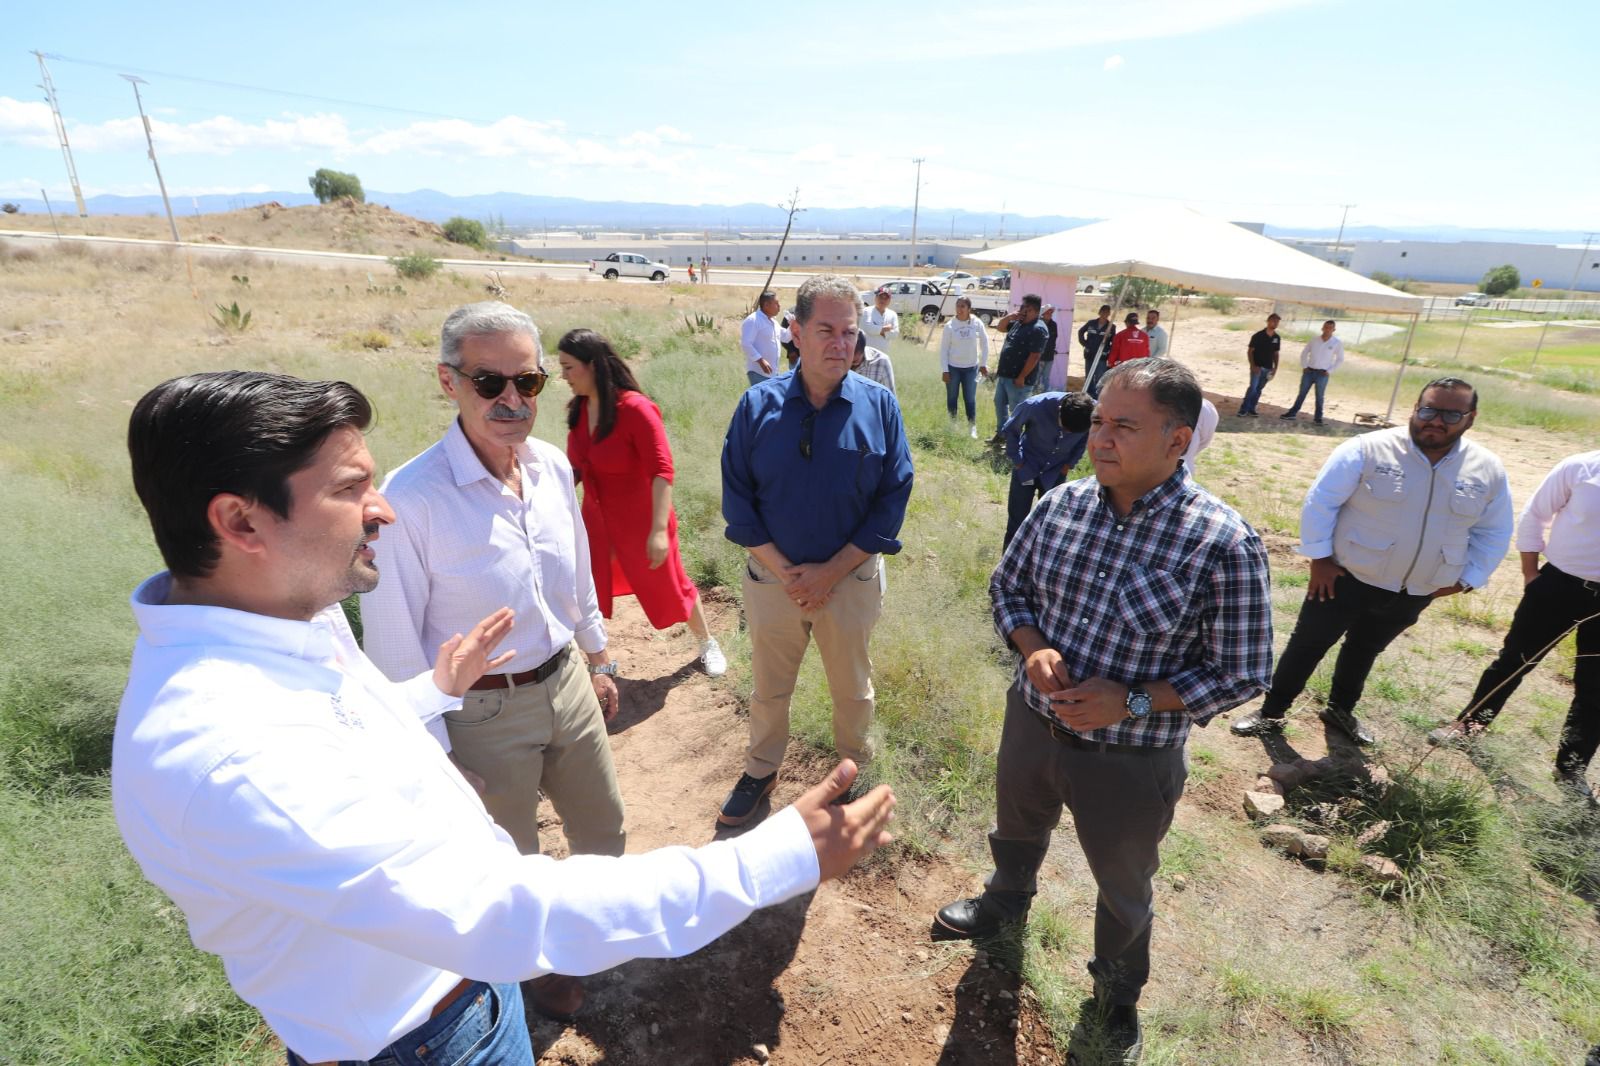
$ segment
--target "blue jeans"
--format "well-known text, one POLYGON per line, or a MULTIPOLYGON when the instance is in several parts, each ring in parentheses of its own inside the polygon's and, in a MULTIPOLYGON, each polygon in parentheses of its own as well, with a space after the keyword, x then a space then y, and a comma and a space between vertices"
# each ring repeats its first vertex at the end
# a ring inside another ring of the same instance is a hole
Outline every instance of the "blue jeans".
POLYGON ((1325 394, 1329 378, 1329 371, 1305 368, 1302 373, 1298 394, 1292 407, 1285 413, 1285 417, 1296 415, 1314 386, 1315 392, 1315 419, 1319 422, 1323 420, 1325 394))
POLYGON ((1022 522, 1030 513, 1036 499, 1040 498, 1044 491, 1040 488, 1037 477, 1032 483, 1024 484, 1017 472, 1013 470, 1010 481, 1007 505, 1007 523, 1003 538, 1003 548, 1009 546, 1022 522))
POLYGON ((1050 379, 1053 369, 1053 360, 1041 360, 1036 369, 1036 374, 1032 390, 1034 395, 1050 390, 1050 379))
POLYGON ((769 379, 767 375, 762 374, 756 370, 747 370, 747 379, 750 386, 758 385, 769 379))
POLYGON ((1240 413, 1254 413, 1261 394, 1271 375, 1271 369, 1253 366, 1250 370, 1250 382, 1246 393, 1238 408, 1240 413))
POLYGON ((949 379, 946 383, 947 405, 948 413, 951 418, 956 416, 958 391, 964 401, 965 412, 969 423, 976 424, 976 390, 978 374, 978 367, 949 367, 948 372, 949 379))
MULTIPOLYGON (((476 982, 442 1013, 418 1026, 366 1061, 377 1066, 535 1066, 518 983, 491 984, 476 982)), ((306 1066, 305 1060, 291 1050, 286 1051, 288 1066, 306 1066)))
POLYGON ((995 380, 995 405, 997 421, 997 435, 1016 406, 1031 395, 1031 388, 1026 385, 1019 386, 1014 383, 1014 379, 997 376, 995 380))

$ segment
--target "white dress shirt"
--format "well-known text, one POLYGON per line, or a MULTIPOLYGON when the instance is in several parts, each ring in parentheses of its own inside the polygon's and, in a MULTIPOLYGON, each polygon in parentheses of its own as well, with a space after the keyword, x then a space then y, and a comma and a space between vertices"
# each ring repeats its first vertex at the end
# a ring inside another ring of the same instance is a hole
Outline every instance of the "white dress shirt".
POLYGON ((1184 463, 1193 478, 1199 456, 1212 440, 1219 421, 1219 414, 1216 408, 1208 399, 1202 398, 1202 409, 1197 419, 1197 423, 1191 438, 1191 442, 1183 456, 1184 463))
POLYGON ((941 335, 940 350, 940 360, 941 372, 946 372, 952 368, 968 368, 979 365, 986 371, 988 367, 989 341, 987 325, 975 315, 970 315, 965 322, 953 317, 946 321, 941 335))
POLYGON ((866 335, 868 343, 885 351, 890 347, 890 343, 900 335, 897 313, 891 308, 880 311, 875 305, 862 311, 858 323, 859 330, 866 335), (887 334, 881 333, 885 326, 890 327, 887 334))
POLYGON ((775 374, 779 366, 780 348, 779 338, 780 328, 777 322, 758 308, 745 318, 741 327, 741 347, 747 360, 747 371, 762 373, 759 361, 765 359, 775 374))
POLYGON ((1320 335, 1311 339, 1305 346, 1301 354, 1300 361, 1303 368, 1317 370, 1334 371, 1344 362, 1344 351, 1341 340, 1336 336, 1324 341, 1320 335))
POLYGON ((1542 552, 1551 564, 1567 574, 1589 581, 1600 581, 1600 450, 1568 456, 1552 469, 1523 510, 1517 527, 1516 547, 1519 552, 1542 552))
POLYGON ((590 974, 636 957, 675 957, 698 950, 753 912, 813 889, 819 880, 815 851, 800 814, 789 807, 747 835, 697 849, 679 847, 619 858, 522 856, 417 720, 422 709, 441 710, 452 702, 423 677, 396 686, 362 656, 337 604, 306 623, 214 607, 167 605, 171 577, 162 573, 140 585, 131 602, 140 630, 113 740, 112 799, 119 830, 144 873, 184 911, 194 945, 221 957, 230 982, 291 1049, 309 1061, 367 1059, 420 1023, 462 976, 503 983, 547 973, 590 974))
POLYGON ((1162 358, 1166 356, 1169 344, 1169 336, 1166 330, 1161 325, 1155 325, 1145 331, 1149 338, 1149 358, 1162 358))
MULTIPOLYGON (((397 517, 372 544, 380 577, 377 589, 362 596, 365 653, 391 680, 411 677, 431 667, 440 645, 505 605, 515 610, 514 627, 501 646, 518 654, 498 672, 521 673, 541 665, 574 639, 586 654, 604 650, 607 639, 593 581, 589 549, 568 459, 554 446, 532 436, 517 448, 524 492, 520 498, 485 468, 456 419, 440 441, 390 474, 382 488, 397 517)), ((428 726, 448 749, 443 719, 434 719, 428 726)))

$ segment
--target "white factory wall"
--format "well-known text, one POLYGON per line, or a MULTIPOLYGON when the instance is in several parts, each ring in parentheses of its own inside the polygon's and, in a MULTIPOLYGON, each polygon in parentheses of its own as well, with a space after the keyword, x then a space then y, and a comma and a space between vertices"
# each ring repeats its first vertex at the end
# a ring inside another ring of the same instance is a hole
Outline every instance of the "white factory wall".
MULTIPOLYGON (((771 266, 780 243, 775 240, 720 241, 686 240, 551 241, 547 243, 536 237, 500 242, 503 250, 550 261, 571 262, 602 258, 613 252, 640 254, 682 269, 692 259, 698 268, 702 257, 709 255, 713 267, 752 269, 771 266)), ((850 271, 908 267, 909 241, 824 240, 791 238, 784 250, 781 266, 796 268, 827 268, 850 271)), ((981 242, 918 242, 916 253, 918 266, 954 267, 959 257, 982 247, 981 242)))
POLYGON ((1585 257, 1582 246, 1541 245, 1487 242, 1354 241, 1350 269, 1367 277, 1377 270, 1396 276, 1425 281, 1477 284, 1489 269, 1509 262, 1519 270, 1523 287, 1529 287, 1534 279, 1541 280, 1545 288, 1565 290, 1573 285, 1574 271, 1578 273, 1577 290, 1600 291, 1600 246, 1591 247, 1585 257))

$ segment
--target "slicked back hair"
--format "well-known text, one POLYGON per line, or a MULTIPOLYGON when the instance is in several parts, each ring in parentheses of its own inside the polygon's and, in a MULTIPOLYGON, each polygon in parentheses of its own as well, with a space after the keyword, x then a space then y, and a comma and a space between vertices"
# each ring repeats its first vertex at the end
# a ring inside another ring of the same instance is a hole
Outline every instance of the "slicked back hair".
POLYGON ((532 337, 540 366, 543 362, 543 351, 538 328, 529 315, 506 303, 495 301, 484 301, 462 306, 454 310, 446 319, 441 330, 440 362, 459 369, 461 365, 461 346, 468 337, 504 334, 524 334, 532 337))
POLYGON ((1197 378, 1187 366, 1167 358, 1142 358, 1125 362, 1105 374, 1101 384, 1101 392, 1113 387, 1149 391, 1155 404, 1166 413, 1166 429, 1171 429, 1181 425, 1196 428, 1202 407, 1203 394, 1197 378))
POLYGON ((813 275, 802 284, 797 291, 794 312, 796 321, 803 324, 809 321, 813 313, 815 302, 819 299, 836 299, 848 304, 859 312, 859 297, 854 286, 844 277, 831 274, 813 275))
POLYGON ((1422 396, 1430 389, 1438 388, 1445 389, 1468 390, 1471 395, 1469 410, 1476 411, 1478 404, 1478 395, 1476 389, 1465 380, 1454 377, 1445 376, 1434 380, 1425 385, 1418 395, 1418 404, 1420 405, 1422 396))
POLYGON ((205 578, 220 559, 219 541, 206 512, 213 497, 230 493, 260 504, 286 520, 290 515, 289 477, 308 466, 330 433, 345 426, 365 431, 374 417, 370 402, 357 388, 343 381, 309 381, 285 375, 258 372, 226 371, 191 374, 158 385, 137 402, 129 422, 128 443, 134 487, 149 517, 157 545, 170 572, 180 577, 205 578))

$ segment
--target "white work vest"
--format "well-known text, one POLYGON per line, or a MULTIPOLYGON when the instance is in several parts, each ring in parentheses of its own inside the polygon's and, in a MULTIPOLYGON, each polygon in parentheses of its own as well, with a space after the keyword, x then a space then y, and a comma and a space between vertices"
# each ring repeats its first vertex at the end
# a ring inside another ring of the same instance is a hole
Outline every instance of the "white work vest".
POLYGON ((1388 590, 1423 596, 1456 583, 1467 565, 1469 530, 1476 524, 1497 492, 1508 491, 1504 467, 1493 453, 1461 437, 1455 450, 1434 467, 1411 439, 1407 425, 1361 436, 1363 465, 1360 485, 1339 511, 1333 538, 1333 559, 1361 582, 1388 590))

